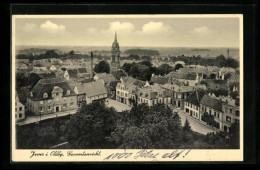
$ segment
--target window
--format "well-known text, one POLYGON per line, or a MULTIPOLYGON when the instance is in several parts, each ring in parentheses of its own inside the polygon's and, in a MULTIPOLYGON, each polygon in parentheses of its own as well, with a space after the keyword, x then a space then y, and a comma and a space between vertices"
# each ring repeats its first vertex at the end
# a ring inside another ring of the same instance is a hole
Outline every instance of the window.
POLYGON ((72 102, 69 104, 72 106, 75 104, 72 102))
POLYGON ((22 118, 22 113, 19 113, 19 118, 22 118))
POLYGON ((15 106, 17 106, 17 102, 15 102, 15 106))
POLYGON ((63 108, 67 108, 67 104, 65 104, 67 103, 63 104, 63 108))
POLYGON ((40 101, 40 104, 43 104, 43 101, 40 101))
POLYGON ((15 108, 15 112, 17 112, 17 108, 15 108))
POLYGON ((48 109, 51 110, 51 106, 48 106, 48 109))
POLYGON ((232 114, 232 109, 230 107, 230 114, 232 114))
POLYGON ((231 117, 227 116, 226 115, 226 120, 227 122, 231 122, 231 117))
POLYGON ((211 110, 209 110, 210 116, 211 114, 211 110))
POLYGON ((239 123, 239 119, 235 119, 235 123, 239 123))
POLYGON ((66 94, 69 95, 70 95, 70 90, 67 90, 66 94))
POLYGON ((59 96, 59 93, 56 93, 56 96, 59 96))
POLYGON ((226 112, 228 112, 228 108, 226 106, 225 111, 226 112))
POLYGON ((41 108, 38 110, 43 111, 43 107, 39 107, 41 108))
POLYGON ((239 116, 240 114, 240 112, 238 110, 235 112, 236 116, 239 116))
POLYGON ((127 97, 127 93, 125 93, 125 97, 127 97))
POLYGON ((17 114, 15 114, 15 118, 17 118, 17 114))
POLYGON ((51 100, 48 100, 48 103, 51 103, 51 100))
POLYGON ((22 111, 22 107, 19 107, 19 111, 22 111))
POLYGON ((119 91, 117 91, 117 94, 119 94, 119 91))
POLYGON ((46 94, 45 92, 43 95, 43 98, 47 98, 48 96, 47 92, 46 94))
POLYGON ((215 111, 214 114, 215 118, 217 115, 217 113, 215 111))

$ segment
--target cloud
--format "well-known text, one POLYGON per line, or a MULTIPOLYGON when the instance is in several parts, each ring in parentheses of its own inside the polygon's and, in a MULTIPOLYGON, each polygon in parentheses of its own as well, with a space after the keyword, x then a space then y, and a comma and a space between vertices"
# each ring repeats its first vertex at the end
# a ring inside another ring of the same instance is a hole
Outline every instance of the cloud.
POLYGON ((109 31, 114 32, 130 32, 134 31, 135 27, 132 23, 128 22, 121 22, 123 23, 119 22, 113 22, 109 24, 109 31))
POLYGON ((46 22, 40 25, 40 27, 41 29, 46 31, 50 33, 63 33, 65 30, 65 26, 63 25, 59 25, 52 22, 48 20, 46 22))
POLYGON ((195 27, 193 31, 192 30, 193 33, 204 34, 208 34, 212 32, 209 28, 205 26, 200 26, 202 27, 195 27))
POLYGON ((35 24, 31 23, 26 23, 23 29, 25 30, 23 31, 30 32, 36 29, 37 26, 35 24))
POLYGON ((164 25, 164 23, 162 22, 150 22, 145 24, 144 24, 142 28, 142 32, 145 33, 160 33, 168 31, 170 31, 171 28, 168 26, 164 25))

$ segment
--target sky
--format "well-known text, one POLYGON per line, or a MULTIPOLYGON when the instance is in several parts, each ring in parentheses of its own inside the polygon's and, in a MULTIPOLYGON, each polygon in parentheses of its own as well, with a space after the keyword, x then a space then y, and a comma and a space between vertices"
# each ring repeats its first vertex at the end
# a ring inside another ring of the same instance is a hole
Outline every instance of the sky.
POLYGON ((97 16, 94 18, 55 18, 51 17, 39 18, 15 18, 15 45, 43 45, 56 46, 60 45, 67 46, 111 46, 114 39, 115 32, 117 32, 117 36, 120 46, 143 47, 225 47, 239 47, 239 19, 234 17, 226 18, 197 18, 175 18, 155 17, 151 16, 141 17, 119 17, 114 16, 108 17, 97 16))

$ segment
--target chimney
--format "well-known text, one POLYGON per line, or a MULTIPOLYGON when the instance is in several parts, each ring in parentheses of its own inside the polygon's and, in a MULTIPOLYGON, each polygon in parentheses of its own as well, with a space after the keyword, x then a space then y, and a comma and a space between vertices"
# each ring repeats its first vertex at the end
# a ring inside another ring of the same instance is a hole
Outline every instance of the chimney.
POLYGON ((229 49, 227 49, 227 58, 229 58, 229 49))
POLYGON ((92 80, 93 76, 93 53, 91 51, 91 70, 90 77, 92 80))

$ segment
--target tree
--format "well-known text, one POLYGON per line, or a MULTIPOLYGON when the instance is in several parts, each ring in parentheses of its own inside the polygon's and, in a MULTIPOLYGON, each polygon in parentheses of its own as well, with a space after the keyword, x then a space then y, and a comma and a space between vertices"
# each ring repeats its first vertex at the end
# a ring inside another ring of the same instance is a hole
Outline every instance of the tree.
POLYGON ((80 108, 76 114, 72 115, 69 121, 65 125, 64 131, 65 137, 68 141, 71 147, 76 149, 79 148, 81 149, 86 148, 109 148, 112 144, 106 140, 106 139, 115 128, 116 113, 115 109, 111 108, 107 108, 104 103, 96 102, 95 103, 84 105, 80 108))
POLYGON ((73 50, 69 52, 69 55, 73 56, 75 53, 73 50))
POLYGON ((173 67, 167 64, 164 64, 160 65, 157 69, 157 73, 156 71, 157 75, 159 74, 162 75, 165 75, 173 71, 175 69, 173 67))
POLYGON ((127 75, 124 70, 120 69, 121 70, 114 71, 113 70, 112 75, 114 75, 114 77, 118 80, 120 80, 121 76, 122 77, 128 76, 127 75))
POLYGON ((183 68, 182 64, 176 64, 174 70, 176 71, 180 69, 181 68, 183 68))
POLYGON ((135 78, 145 81, 150 81, 152 73, 151 72, 150 68, 148 66, 139 64, 137 64, 132 67, 131 68, 129 72, 129 75, 133 76, 135 78))
POLYGON ((150 56, 141 56, 142 61, 143 60, 150 61, 152 60, 150 56))
POLYGON ((226 60, 224 56, 225 55, 219 55, 221 56, 217 56, 216 59, 216 65, 219 67, 224 67, 226 62, 226 60))
POLYGON ((233 123, 229 129, 230 143, 230 147, 236 149, 240 148, 240 129, 239 124, 240 123, 237 122, 233 123))
POLYGON ((105 73, 109 74, 110 72, 110 68, 109 63, 105 60, 100 61, 96 66, 95 64, 94 71, 97 73, 105 73))
POLYGON ((117 126, 114 132, 111 133, 109 140, 113 141, 118 144, 118 148, 144 149, 146 148, 163 149, 178 147, 181 143, 182 139, 182 130, 180 118, 178 114, 172 115, 172 111, 170 108, 160 104, 150 107, 145 104, 141 104, 133 107, 130 111, 126 111, 121 114, 116 124, 117 126))
POLYGON ((191 131, 191 127, 189 121, 186 119, 183 129, 185 131, 191 131))
POLYGON ((226 61, 225 65, 226 67, 237 68, 239 67, 239 62, 236 60, 232 58, 228 58, 226 61))

